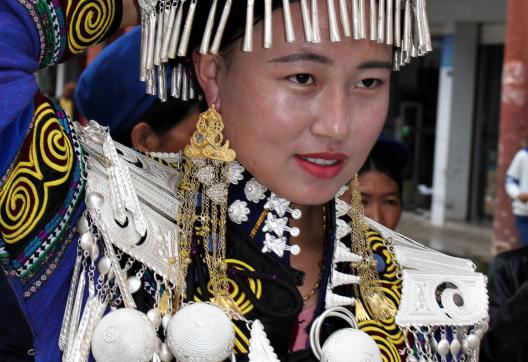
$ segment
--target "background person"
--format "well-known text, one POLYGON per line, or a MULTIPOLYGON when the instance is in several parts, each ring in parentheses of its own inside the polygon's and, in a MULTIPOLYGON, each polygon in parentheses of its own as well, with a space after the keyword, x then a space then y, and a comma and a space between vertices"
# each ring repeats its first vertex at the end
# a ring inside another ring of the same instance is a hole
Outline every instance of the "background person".
POLYGON ((517 152, 512 161, 506 175, 506 191, 512 199, 512 206, 517 228, 523 247, 498 254, 491 263, 488 272, 488 291, 490 303, 490 327, 482 342, 481 362, 506 361, 519 362, 528 360, 528 337, 525 332, 528 328, 527 306, 528 302, 528 148, 523 148, 517 152))
POLYGON ((512 207, 519 236, 523 245, 528 246, 528 147, 525 147, 517 152, 512 161, 506 173, 506 190, 512 201, 512 207))
POLYGON ((407 148, 400 142, 381 137, 376 143, 358 173, 359 177, 359 184, 365 215, 375 221, 391 229, 395 230, 399 222, 402 211, 402 195, 403 187, 402 172, 407 162, 409 155, 407 148))
POLYGON ((170 97, 164 103, 156 97, 145 93, 145 83, 139 80, 139 56, 141 31, 140 27, 135 27, 107 46, 85 70, 80 76, 75 94, 75 102, 81 113, 88 119, 94 119, 99 123, 110 127, 112 137, 119 142, 143 152, 179 152, 188 143, 196 124, 199 112, 199 99, 194 99, 186 101, 170 97))

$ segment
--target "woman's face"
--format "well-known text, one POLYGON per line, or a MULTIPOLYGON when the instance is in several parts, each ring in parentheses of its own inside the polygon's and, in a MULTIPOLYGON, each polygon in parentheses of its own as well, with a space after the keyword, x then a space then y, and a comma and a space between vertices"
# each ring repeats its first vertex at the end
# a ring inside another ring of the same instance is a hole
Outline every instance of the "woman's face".
POLYGON ((225 125, 224 134, 236 152, 238 161, 256 178, 270 190, 294 203, 302 205, 317 205, 329 201, 342 185, 348 182, 360 167, 380 132, 387 113, 391 67, 391 48, 365 40, 359 41, 347 38, 335 43, 330 42, 326 6, 320 6, 321 44, 305 43, 299 2, 294 2, 291 6, 296 42, 290 43, 285 42, 282 8, 273 12, 273 45, 270 50, 262 47, 263 31, 261 22, 254 27, 253 40, 253 52, 247 53, 240 51, 240 40, 225 60, 215 71, 198 66, 199 78, 209 104, 215 104, 222 114, 225 125))
POLYGON ((375 221, 391 229, 396 229, 402 212, 401 203, 401 199, 397 183, 385 173, 375 170, 371 170, 361 174, 359 178, 360 189, 365 215, 375 221))

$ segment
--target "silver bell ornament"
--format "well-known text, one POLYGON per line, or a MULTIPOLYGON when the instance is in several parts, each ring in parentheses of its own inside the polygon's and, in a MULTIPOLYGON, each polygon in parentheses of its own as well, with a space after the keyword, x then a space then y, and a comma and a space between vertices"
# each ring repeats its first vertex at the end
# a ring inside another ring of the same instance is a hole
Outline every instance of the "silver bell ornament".
POLYGON ((176 313, 171 319, 167 327, 166 334, 166 344, 178 362, 219 362, 223 361, 231 356, 235 337, 233 328, 230 319, 222 309, 214 305, 207 303, 193 303, 185 306, 176 313))
POLYGON ((95 328, 91 343, 92 353, 97 362, 113 362, 128 361, 147 362, 152 359, 157 347, 158 339, 154 328, 151 322, 145 314, 134 309, 124 308, 113 311, 102 318, 95 328))
POLYGON ((347 309, 343 307, 334 307, 328 309, 319 316, 313 323, 310 332, 310 343, 313 353, 320 361, 329 362, 382 362, 381 355, 379 348, 374 340, 367 334, 363 331, 359 330, 353 314, 347 309), (329 317, 337 317, 347 322, 350 326, 350 328, 341 329, 331 334, 327 339, 321 349, 320 340, 320 330, 324 320, 329 317))

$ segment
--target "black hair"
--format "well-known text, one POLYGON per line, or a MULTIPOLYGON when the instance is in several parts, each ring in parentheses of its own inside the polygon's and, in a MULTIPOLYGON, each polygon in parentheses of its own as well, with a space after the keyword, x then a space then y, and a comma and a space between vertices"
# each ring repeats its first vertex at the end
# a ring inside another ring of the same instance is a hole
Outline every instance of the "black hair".
POLYGON ((391 155, 387 154, 386 150, 374 147, 369 154, 366 160, 358 172, 359 177, 360 176, 370 171, 378 171, 386 175, 392 179, 397 185, 400 196, 402 195, 403 189, 403 182, 402 169, 391 160, 391 155))

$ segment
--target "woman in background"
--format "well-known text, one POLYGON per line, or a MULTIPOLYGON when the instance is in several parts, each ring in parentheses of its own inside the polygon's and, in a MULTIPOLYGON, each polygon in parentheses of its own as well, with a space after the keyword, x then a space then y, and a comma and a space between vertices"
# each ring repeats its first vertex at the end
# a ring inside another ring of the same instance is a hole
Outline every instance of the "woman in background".
POLYGON ((408 151, 406 147, 399 142, 386 139, 382 137, 377 142, 369 154, 367 159, 358 173, 359 177, 359 184, 365 215, 371 219, 391 229, 395 230, 399 222, 402 211, 402 191, 403 187, 402 178, 402 172, 408 160, 408 151))

